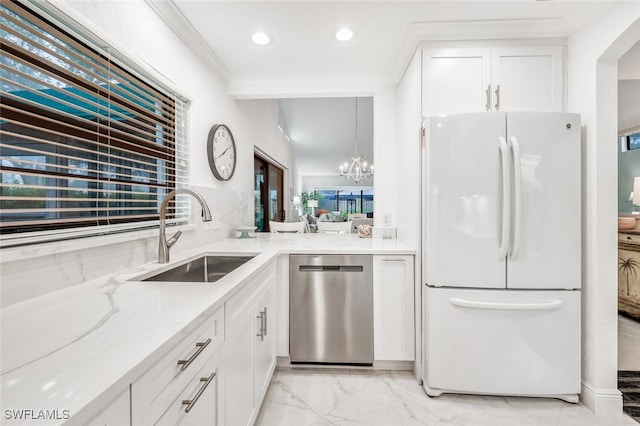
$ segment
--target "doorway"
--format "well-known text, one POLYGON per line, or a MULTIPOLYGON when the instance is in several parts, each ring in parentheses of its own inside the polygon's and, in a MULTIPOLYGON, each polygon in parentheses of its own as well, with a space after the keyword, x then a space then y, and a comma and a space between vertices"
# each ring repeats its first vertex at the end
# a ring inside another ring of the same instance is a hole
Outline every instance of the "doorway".
POLYGON ((640 421, 640 329, 640 224, 637 213, 640 200, 636 183, 640 183, 640 107, 637 100, 640 95, 640 40, 618 60, 618 211, 619 215, 618 250, 618 387, 623 396, 623 412, 640 421))
POLYGON ((284 207, 284 170, 258 155, 254 155, 254 187, 255 219, 254 224, 257 228, 256 232, 270 232, 269 225, 269 221, 273 221, 284 222, 286 218, 284 207))

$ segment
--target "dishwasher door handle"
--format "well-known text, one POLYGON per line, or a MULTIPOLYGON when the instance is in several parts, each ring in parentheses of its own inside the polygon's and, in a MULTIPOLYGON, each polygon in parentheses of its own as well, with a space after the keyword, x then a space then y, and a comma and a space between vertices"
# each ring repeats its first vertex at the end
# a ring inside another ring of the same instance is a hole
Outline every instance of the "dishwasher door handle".
POLYGON ((362 265, 299 265, 299 271, 304 272, 359 272, 363 272, 364 269, 362 265))

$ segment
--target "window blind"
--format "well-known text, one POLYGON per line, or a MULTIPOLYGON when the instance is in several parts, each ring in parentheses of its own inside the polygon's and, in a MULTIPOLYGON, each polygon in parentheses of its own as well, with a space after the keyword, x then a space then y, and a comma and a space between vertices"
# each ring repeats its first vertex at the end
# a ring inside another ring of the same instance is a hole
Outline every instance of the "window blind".
MULTIPOLYGON (((97 227, 104 233, 104 225, 131 223, 142 226, 159 218, 158 208, 166 194, 188 182, 187 122, 187 103, 151 83, 149 79, 120 65, 110 48, 97 49, 15 2, 3 2, 0 6, 0 38, 2 54, 0 62, 1 107, 0 112, 0 232, 2 236, 67 229, 97 227)), ((188 198, 178 197, 169 207, 167 218, 182 221, 189 217, 188 198)))

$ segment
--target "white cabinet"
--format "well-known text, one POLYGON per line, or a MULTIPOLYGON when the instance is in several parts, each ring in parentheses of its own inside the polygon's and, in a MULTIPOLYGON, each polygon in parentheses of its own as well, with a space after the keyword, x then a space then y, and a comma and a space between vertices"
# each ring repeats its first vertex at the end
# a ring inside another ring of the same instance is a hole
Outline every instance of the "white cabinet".
POLYGON ((224 399, 224 371, 222 367, 223 351, 221 350, 211 356, 197 373, 195 377, 176 398, 156 424, 160 426, 171 426, 175 425, 188 426, 224 426, 224 410, 225 406, 224 399))
POLYGON ((225 345, 227 382, 226 383, 226 426, 246 426, 254 423, 276 364, 276 344, 275 321, 276 315, 275 296, 276 286, 275 264, 268 267, 231 299, 226 303, 227 319, 227 337, 225 345))
POLYGON ((375 255, 373 259, 374 295, 374 360, 379 361, 383 360, 394 361, 413 361, 415 357, 414 312, 414 256, 405 255, 401 256, 393 255, 375 255))
POLYGON ((470 112, 493 111, 563 111, 564 90, 563 77, 563 48, 554 46, 520 47, 423 49, 423 116, 470 112))
MULTIPOLYGON (((276 307, 275 303, 276 295, 276 291, 275 284, 270 284, 268 288, 259 301, 254 311, 258 312, 255 324, 254 357, 254 391, 257 401, 261 401, 267 391, 276 361, 276 335, 275 331, 276 321, 276 307)), ((260 408, 258 403, 256 409, 260 408)))
POLYGON ((473 112, 489 110, 492 106, 488 97, 491 90, 491 48, 453 48, 449 49, 423 49, 423 116, 440 115, 455 113, 473 112))
MULTIPOLYGON (((194 395, 201 387, 201 381, 204 373, 209 377, 211 372, 203 370, 211 358, 222 345, 225 339, 225 309, 220 308, 192 331, 179 343, 160 359, 139 379, 132 383, 131 389, 132 399, 132 424, 137 425, 155 424, 168 411, 174 411, 174 416, 178 413, 182 399, 189 399, 185 392, 195 390, 194 395)), ((221 365, 219 361, 215 361, 215 367, 216 375, 220 375, 221 365)), ((219 377, 213 387, 219 387, 219 377)), ((204 426, 218 423, 198 423, 204 426)), ((206 402, 198 405, 206 405, 206 402)))
POLYGON ((492 48, 492 85, 493 95, 492 102, 494 110, 507 111, 550 111, 559 112, 563 111, 563 52, 561 47, 520 47, 516 48, 492 48))
POLYGON ((128 387, 125 391, 98 414, 91 419, 86 425, 89 426, 121 426, 130 425, 130 393, 128 387))

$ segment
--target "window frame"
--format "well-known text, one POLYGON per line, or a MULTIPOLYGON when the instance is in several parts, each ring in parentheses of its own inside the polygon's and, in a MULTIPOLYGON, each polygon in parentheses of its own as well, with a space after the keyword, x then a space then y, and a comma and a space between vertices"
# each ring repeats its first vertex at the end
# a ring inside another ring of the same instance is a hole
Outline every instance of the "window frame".
MULTIPOLYGON (((74 37, 76 41, 95 51, 99 55, 107 56, 112 63, 121 70, 142 81, 174 102, 176 114, 180 113, 173 122, 173 130, 175 134, 175 151, 172 155, 172 159, 175 164, 175 179, 166 189, 166 193, 173 189, 188 186, 189 167, 188 138, 188 118, 189 100, 179 94, 176 89, 154 70, 133 56, 112 40, 107 40, 86 29, 89 22, 77 22, 75 15, 72 19, 66 12, 51 4, 43 2, 36 4, 17 0, 14 4, 27 11, 34 14, 40 19, 56 27, 70 37, 74 37)), ((152 220, 130 221, 126 216, 101 222, 88 226, 59 228, 37 231, 18 232, 0 235, 0 248, 45 242, 140 230, 157 227, 159 215, 156 211, 152 220)), ((173 219, 168 220, 168 224, 181 224, 188 223, 190 218, 190 205, 188 197, 177 196, 174 207, 182 212, 173 219)), ((157 196, 154 202, 159 206, 163 197, 157 196)))

